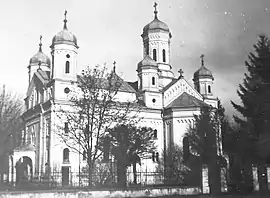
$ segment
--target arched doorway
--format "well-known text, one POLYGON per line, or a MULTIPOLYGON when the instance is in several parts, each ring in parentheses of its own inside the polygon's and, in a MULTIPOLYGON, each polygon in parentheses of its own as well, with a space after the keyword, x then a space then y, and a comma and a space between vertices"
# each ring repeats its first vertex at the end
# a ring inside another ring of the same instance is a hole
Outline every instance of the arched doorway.
POLYGON ((16 184, 17 184, 21 181, 30 181, 32 180, 33 172, 33 166, 31 158, 27 157, 28 156, 23 156, 17 161, 15 166, 16 170, 16 184))

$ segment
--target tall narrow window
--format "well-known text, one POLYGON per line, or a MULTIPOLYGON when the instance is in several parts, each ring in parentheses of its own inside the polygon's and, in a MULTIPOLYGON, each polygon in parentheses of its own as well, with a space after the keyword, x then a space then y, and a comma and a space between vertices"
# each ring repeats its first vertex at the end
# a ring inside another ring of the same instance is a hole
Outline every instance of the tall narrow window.
POLYGON ((155 85, 155 77, 152 77, 152 85, 155 85))
POLYGON ((166 52, 164 48, 162 51, 163 59, 164 64, 166 61, 166 52))
POLYGON ((68 126, 68 122, 65 122, 64 124, 64 128, 65 134, 68 134, 68 130, 69 130, 68 126))
POLYGON ((211 93, 211 87, 212 86, 208 85, 208 93, 211 93))
POLYGON ((153 138, 156 139, 157 139, 157 130, 155 129, 153 133, 153 138))
POLYGON ((70 73, 70 62, 68 61, 66 61, 65 70, 66 75, 67 74, 70 73))
POLYGON ((67 148, 66 147, 63 151, 63 161, 65 162, 69 162, 69 149, 67 148))
POLYGON ((157 61, 157 56, 156 49, 153 49, 153 60, 157 61))

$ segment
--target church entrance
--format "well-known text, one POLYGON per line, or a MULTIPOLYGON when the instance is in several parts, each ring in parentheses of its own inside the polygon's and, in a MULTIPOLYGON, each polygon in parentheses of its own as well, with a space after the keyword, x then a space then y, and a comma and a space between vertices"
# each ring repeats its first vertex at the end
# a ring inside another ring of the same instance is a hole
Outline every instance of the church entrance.
POLYGON ((32 178, 33 171, 33 167, 31 158, 27 157, 28 156, 24 156, 18 160, 15 167, 16 167, 16 183, 18 184, 19 182, 26 181, 30 181, 32 178))
POLYGON ((63 166, 62 169, 62 185, 64 186, 69 185, 69 171, 70 167, 66 166, 63 166))

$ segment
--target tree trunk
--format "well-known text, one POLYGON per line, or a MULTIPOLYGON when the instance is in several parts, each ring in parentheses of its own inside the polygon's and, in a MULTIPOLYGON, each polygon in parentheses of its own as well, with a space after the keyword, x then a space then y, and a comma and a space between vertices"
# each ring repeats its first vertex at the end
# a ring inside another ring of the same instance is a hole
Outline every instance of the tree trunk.
POLYGON ((217 195, 221 193, 221 183, 220 172, 220 168, 218 164, 217 163, 217 158, 213 158, 215 159, 211 159, 209 163, 209 181, 210 191, 211 195, 217 195))
POLYGON ((133 166, 132 164, 133 168, 133 172, 134 182, 133 180, 134 184, 137 184, 137 175, 136 166, 136 162, 133 162, 133 166))
POLYGON ((258 173, 259 187, 259 191, 263 193, 268 191, 267 178, 267 173, 265 163, 262 161, 258 166, 258 173))
POLYGON ((92 181, 93 170, 92 166, 93 168, 92 161, 91 159, 88 159, 87 163, 88 161, 88 187, 92 187, 92 181))
POLYGON ((119 187, 126 187, 126 165, 125 167, 123 162, 120 161, 122 160, 117 160, 117 181, 119 185, 119 187))

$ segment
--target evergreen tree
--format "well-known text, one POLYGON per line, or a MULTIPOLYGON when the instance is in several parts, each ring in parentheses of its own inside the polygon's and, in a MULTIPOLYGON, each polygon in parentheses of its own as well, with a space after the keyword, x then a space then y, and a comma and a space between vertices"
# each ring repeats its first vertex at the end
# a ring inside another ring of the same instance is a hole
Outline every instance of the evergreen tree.
POLYGON ((209 171, 209 176, 210 194, 216 194, 220 193, 221 188, 220 177, 220 170, 219 163, 220 165, 219 148, 220 144, 219 143, 220 139, 218 138, 220 135, 220 127, 219 110, 215 109, 210 106, 201 107, 201 111, 200 115, 195 115, 195 121, 194 126, 190 126, 186 135, 189 140, 191 150, 191 154, 198 156, 200 156, 200 160, 203 164, 207 164, 209 171))
POLYGON ((264 139, 269 139, 268 130, 270 126, 270 110, 269 106, 270 96, 270 47, 269 40, 265 35, 260 35, 257 43, 253 47, 255 52, 250 52, 248 59, 245 63, 247 70, 243 83, 239 85, 239 89, 237 93, 241 99, 242 105, 231 102, 233 106, 242 116, 234 116, 236 122, 240 127, 240 131, 246 134, 242 134, 242 148, 241 150, 250 150, 249 156, 240 156, 242 160, 250 159, 250 163, 254 163, 258 162, 259 170, 259 174, 260 189, 263 190, 268 187, 266 186, 265 165, 266 160, 269 156, 269 150, 265 150, 265 145, 270 144, 264 139))

